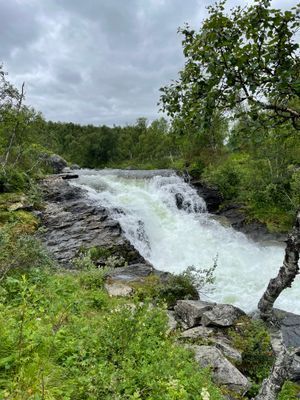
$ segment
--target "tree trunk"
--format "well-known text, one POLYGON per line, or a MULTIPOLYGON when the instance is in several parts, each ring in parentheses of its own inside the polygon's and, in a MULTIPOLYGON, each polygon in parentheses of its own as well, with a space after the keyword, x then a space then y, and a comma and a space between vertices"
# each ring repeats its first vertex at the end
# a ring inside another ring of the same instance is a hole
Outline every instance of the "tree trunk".
POLYGON ((299 272, 299 265, 298 265, 300 249, 300 211, 298 211, 295 224, 286 241, 285 257, 284 258, 283 265, 280 269, 276 278, 271 279, 266 290, 258 303, 258 307, 262 319, 271 322, 272 318, 273 305, 280 294, 285 288, 290 287, 296 276, 299 272))
POLYGON ((279 393, 285 381, 289 379, 289 374, 293 359, 294 353, 286 349, 282 342, 282 338, 280 336, 272 341, 273 348, 276 354, 276 359, 273 366, 270 374, 268 378, 263 381, 261 388, 258 394, 253 400, 276 400, 279 393))

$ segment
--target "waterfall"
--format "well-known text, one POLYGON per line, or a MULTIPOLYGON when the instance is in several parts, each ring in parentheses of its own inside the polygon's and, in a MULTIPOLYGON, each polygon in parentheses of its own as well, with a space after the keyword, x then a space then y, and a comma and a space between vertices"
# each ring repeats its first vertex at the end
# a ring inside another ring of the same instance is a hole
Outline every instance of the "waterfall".
MULTIPOLYGON (((284 249, 282 245, 264 245, 253 242, 243 234, 223 225, 207 212, 205 202, 194 189, 172 171, 150 171, 108 170, 79 170, 79 178, 72 183, 86 189, 88 194, 88 201, 105 207, 110 210, 113 218, 119 222, 127 238, 142 255, 157 269, 175 273, 179 273, 191 265, 201 269, 211 267, 217 256, 216 281, 212 292, 200 295, 204 299, 237 305, 247 311, 256 310, 257 303, 271 277, 276 275, 283 261, 284 249)), ((297 276, 292 288, 286 289, 274 306, 293 312, 300 312, 300 280, 297 276)))

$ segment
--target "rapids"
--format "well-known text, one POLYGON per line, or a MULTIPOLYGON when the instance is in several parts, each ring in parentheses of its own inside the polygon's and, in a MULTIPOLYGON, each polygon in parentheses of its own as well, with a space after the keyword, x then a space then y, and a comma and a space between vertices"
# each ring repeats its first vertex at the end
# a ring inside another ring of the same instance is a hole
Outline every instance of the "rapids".
MULTIPOLYGON (((164 170, 157 171, 107 170, 76 170, 80 177, 72 182, 88 191, 88 201, 101 205, 110 210, 113 218, 119 222, 127 238, 142 255, 157 269, 177 273, 192 265, 202 269, 211 267, 217 256, 216 281, 212 291, 203 291, 202 298, 236 305, 247 311, 256 310, 257 303, 271 277, 276 276, 283 260, 284 250, 281 244, 264 245, 253 242, 243 234, 223 225, 207 212, 204 200, 198 196, 196 191, 173 172, 164 170), (180 198, 182 207, 178 210, 176 198, 180 198)), ((274 306, 296 313, 300 313, 300 278, 297 277, 292 288, 285 289, 274 306)))

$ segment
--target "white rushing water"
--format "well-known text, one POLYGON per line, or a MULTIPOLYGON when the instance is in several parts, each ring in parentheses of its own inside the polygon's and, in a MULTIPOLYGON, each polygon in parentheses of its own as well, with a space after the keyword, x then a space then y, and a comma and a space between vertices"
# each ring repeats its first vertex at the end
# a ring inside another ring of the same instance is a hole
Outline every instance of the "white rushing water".
MULTIPOLYGON (((234 304, 249 312, 256 309, 257 303, 271 277, 276 276, 283 260, 284 250, 279 244, 266 246, 260 245, 250 240, 243 234, 222 225, 211 215, 207 213, 204 200, 198 196, 196 191, 175 174, 169 171, 159 171, 79 170, 79 178, 73 182, 88 190, 89 201, 99 204, 109 209, 114 219, 118 220, 126 236, 138 251, 157 269, 177 273, 192 265, 201 268, 212 267, 214 258, 217 256, 216 281, 214 290, 205 297, 209 300, 234 304), (176 204, 176 196, 182 200, 183 208, 179 210, 176 204)), ((292 287, 283 292, 274 306, 296 313, 300 313, 300 281, 298 276, 292 287)))

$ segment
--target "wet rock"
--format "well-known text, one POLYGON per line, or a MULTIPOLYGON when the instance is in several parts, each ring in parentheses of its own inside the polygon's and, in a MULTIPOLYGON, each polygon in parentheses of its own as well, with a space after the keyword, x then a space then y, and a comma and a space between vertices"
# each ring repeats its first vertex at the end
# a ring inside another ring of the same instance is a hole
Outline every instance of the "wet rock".
MULTIPOLYGON (((42 181, 41 187, 43 194, 43 198, 48 202, 53 203, 57 203, 64 202, 70 200, 77 200, 84 199, 85 195, 85 191, 77 187, 71 186, 60 177, 58 176, 50 176, 42 181)), ((84 206, 84 203, 81 204, 84 206)))
POLYGON ((215 304, 216 303, 212 303, 199 300, 179 300, 176 304, 174 308, 175 314, 176 319, 180 321, 186 328, 191 328, 195 326, 200 325, 203 314, 207 311, 212 309, 215 304))
POLYGON ((258 221, 254 221, 248 222, 246 212, 245 214, 243 205, 239 204, 230 204, 218 211, 217 214, 223 218, 226 218, 230 225, 236 230, 242 232, 251 238, 252 240, 261 242, 262 241, 268 242, 271 241, 279 241, 283 242, 286 238, 286 234, 278 233, 270 233, 266 225, 258 221))
POLYGON ((105 288, 107 291, 110 297, 126 297, 132 294, 133 292, 133 288, 121 282, 113 282, 111 283, 107 283, 105 284, 105 288))
POLYGON ((213 346, 192 346, 192 348, 195 353, 195 358, 201 367, 212 367, 212 377, 214 382, 218 385, 223 385, 232 391, 241 395, 245 394, 251 386, 249 382, 245 376, 241 374, 239 370, 224 357, 220 350, 213 346))
POLYGON ((241 316, 245 315, 244 311, 243 311, 236 307, 232 305, 226 304, 217 304, 211 309, 203 313, 201 321, 201 324, 205 326, 211 326, 228 327, 233 325, 241 316))
POLYGON ((195 180, 190 182, 192 186, 194 186, 198 193, 200 197, 202 197, 205 201, 207 206, 207 210, 210 212, 216 212, 219 208, 223 201, 223 197, 218 189, 219 188, 209 186, 203 182, 201 181, 195 181, 195 180))
POLYGON ((182 194, 180 193, 176 193, 175 195, 176 205, 178 209, 182 209, 183 207, 184 198, 182 194))
POLYGON ((86 192, 80 188, 72 186, 65 180, 58 176, 52 176, 42 181, 41 186, 46 202, 41 218, 45 228, 39 235, 39 237, 60 264, 68 267, 72 267, 72 259, 78 255, 82 249, 86 249, 94 247, 98 248, 105 249, 110 256, 122 257, 129 263, 146 263, 143 258, 124 237, 120 226, 116 221, 112 220, 105 207, 90 205, 86 197, 86 192))
POLYGON ((287 348, 291 347, 296 348, 300 347, 300 315, 295 314, 287 312, 280 310, 276 310, 279 318, 283 340, 283 342, 287 348))

